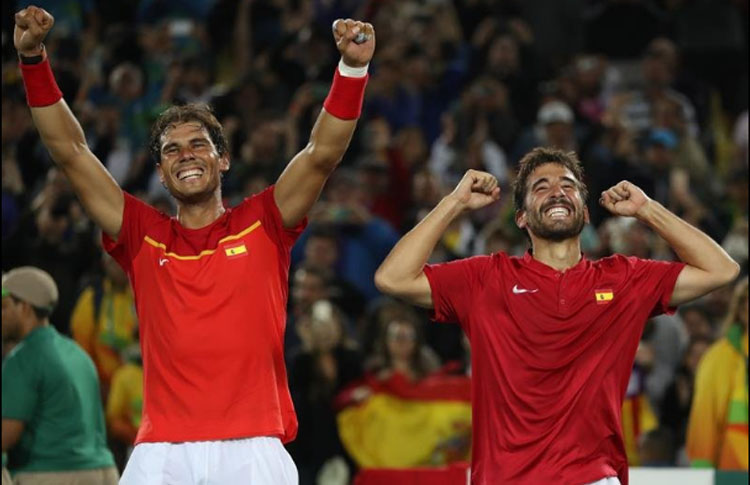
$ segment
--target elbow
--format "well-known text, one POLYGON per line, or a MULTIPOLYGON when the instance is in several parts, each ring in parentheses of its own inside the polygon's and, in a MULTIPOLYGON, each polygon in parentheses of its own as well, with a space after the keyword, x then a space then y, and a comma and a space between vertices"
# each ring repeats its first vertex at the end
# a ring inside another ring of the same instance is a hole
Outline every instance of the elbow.
POLYGON ((731 283, 736 280, 739 275, 741 270, 740 266, 737 262, 732 259, 729 259, 726 270, 723 271, 722 275, 724 279, 723 284, 727 284, 731 283))
POLYGON ((395 286, 393 280, 387 275, 387 271, 384 270, 382 265, 376 272, 374 278, 374 282, 377 289, 382 293, 388 295, 395 295, 396 293, 395 286))

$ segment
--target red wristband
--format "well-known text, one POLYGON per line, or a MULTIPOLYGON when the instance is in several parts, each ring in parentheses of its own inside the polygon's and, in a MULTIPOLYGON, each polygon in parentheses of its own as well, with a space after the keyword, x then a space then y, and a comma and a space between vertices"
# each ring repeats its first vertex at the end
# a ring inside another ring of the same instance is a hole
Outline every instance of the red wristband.
POLYGON ((62 93, 57 84, 51 69, 49 61, 46 57, 41 62, 34 64, 27 64, 19 63, 26 92, 27 98, 27 102, 30 107, 42 107, 51 105, 59 101, 62 97, 62 93))
POLYGON ((324 102, 323 106, 328 113, 338 118, 346 120, 351 120, 359 118, 361 112, 365 89, 367 82, 369 78, 369 74, 359 78, 342 76, 336 67, 332 85, 327 97, 324 102))

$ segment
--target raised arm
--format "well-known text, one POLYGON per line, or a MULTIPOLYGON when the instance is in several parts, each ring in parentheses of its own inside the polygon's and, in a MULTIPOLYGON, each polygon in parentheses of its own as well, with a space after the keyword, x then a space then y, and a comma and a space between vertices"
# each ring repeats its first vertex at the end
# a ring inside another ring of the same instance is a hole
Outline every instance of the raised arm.
POLYGON ((42 42, 54 23, 53 17, 43 9, 31 6, 18 12, 15 17, 14 44, 20 56, 22 73, 33 120, 44 144, 52 158, 67 176, 89 217, 109 235, 116 239, 121 227, 124 202, 122 190, 100 162, 89 149, 80 125, 61 96, 50 70, 46 52, 42 42))
POLYGON ((289 228, 297 225, 306 215, 318 198, 327 179, 339 163, 348 146, 357 123, 366 81, 367 67, 373 55, 375 44, 374 30, 371 24, 348 19, 335 21, 333 34, 342 57, 330 93, 312 130, 308 144, 295 156, 278 179, 274 192, 275 201, 280 210, 284 226, 289 228), (353 41, 361 31, 369 37, 361 45, 353 41))
POLYGON ((602 193, 600 203, 613 214, 624 216, 633 216, 646 224, 664 239, 686 265, 678 277, 669 305, 675 306, 697 298, 733 281, 739 273, 739 265, 725 252, 723 248, 704 233, 680 218, 646 195, 640 188, 629 182, 623 181, 602 193))
POLYGON ((375 273, 375 285, 382 292, 403 299, 412 304, 428 308, 433 308, 431 288, 423 269, 435 246, 453 220, 466 210, 476 210, 498 200, 500 192, 496 178, 491 174, 474 170, 468 170, 452 193, 442 199, 432 211, 399 241, 375 273))

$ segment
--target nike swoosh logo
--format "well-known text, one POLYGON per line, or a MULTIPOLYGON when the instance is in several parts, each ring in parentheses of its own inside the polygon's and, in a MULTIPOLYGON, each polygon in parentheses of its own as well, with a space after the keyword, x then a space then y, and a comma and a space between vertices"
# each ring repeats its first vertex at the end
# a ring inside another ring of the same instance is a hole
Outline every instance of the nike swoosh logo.
POLYGON ((515 284, 512 290, 514 294, 531 293, 535 293, 539 291, 538 289, 532 289, 534 290, 529 289, 517 288, 519 287, 515 284))
POLYGON ((162 266, 166 263, 170 262, 169 261, 168 259, 159 259, 159 265, 162 266))

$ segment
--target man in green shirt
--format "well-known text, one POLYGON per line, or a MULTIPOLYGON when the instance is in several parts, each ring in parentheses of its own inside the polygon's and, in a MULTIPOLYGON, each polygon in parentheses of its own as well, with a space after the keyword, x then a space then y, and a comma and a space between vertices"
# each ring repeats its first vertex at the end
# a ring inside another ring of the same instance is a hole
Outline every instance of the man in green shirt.
POLYGON ((48 273, 33 267, 21 267, 8 272, 2 279, 2 337, 18 340, 18 344, 8 355, 2 365, 2 452, 8 452, 8 466, 17 485, 69 484, 74 485, 116 485, 118 477, 112 456, 106 445, 105 427, 96 370, 90 358, 73 340, 61 335, 49 324, 48 317, 57 303, 58 291, 56 284, 48 273))

